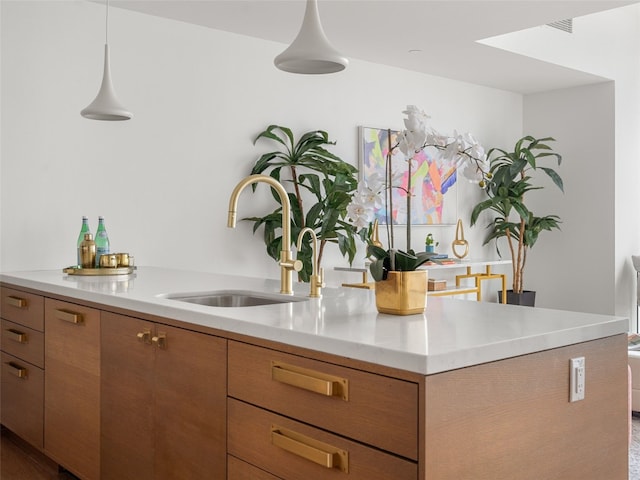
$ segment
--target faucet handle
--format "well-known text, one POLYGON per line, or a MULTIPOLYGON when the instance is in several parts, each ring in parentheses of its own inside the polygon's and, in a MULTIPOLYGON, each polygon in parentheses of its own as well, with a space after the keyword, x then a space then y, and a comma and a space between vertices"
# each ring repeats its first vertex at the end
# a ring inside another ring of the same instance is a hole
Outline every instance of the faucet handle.
POLYGON ((312 274, 310 280, 310 290, 309 297, 316 298, 322 297, 321 289, 325 286, 324 281, 324 269, 320 268, 318 274, 312 274))
POLYGON ((303 263, 301 260, 295 259, 291 259, 287 261, 280 261, 280 266, 285 268, 288 270, 296 271, 297 272, 301 271, 303 267, 303 263))

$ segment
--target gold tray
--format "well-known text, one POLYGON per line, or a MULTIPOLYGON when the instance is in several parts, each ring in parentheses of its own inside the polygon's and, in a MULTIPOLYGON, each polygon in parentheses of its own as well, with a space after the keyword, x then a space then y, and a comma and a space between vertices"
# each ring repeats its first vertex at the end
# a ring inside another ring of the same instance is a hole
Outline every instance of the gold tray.
POLYGON ((71 266, 63 269, 63 273, 71 275, 96 276, 122 275, 126 275, 131 274, 135 270, 135 266, 112 268, 83 268, 75 266, 71 266))

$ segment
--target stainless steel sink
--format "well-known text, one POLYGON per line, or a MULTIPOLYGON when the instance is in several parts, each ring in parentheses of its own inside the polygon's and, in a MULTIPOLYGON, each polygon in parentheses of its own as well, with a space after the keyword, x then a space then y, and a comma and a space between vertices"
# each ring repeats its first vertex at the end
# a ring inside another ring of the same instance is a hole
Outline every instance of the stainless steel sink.
POLYGON ((230 290, 218 291, 199 293, 191 293, 169 294, 164 296, 164 298, 190 303, 214 307, 247 307, 298 302, 306 300, 307 299, 285 295, 271 294, 259 292, 230 290))

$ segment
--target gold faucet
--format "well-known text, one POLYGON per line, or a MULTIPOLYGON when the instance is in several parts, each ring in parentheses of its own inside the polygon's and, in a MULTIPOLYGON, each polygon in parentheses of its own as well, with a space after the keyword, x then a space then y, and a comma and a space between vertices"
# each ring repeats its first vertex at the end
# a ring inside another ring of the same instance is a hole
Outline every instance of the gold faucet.
POLYGON ((306 227, 299 232, 297 243, 297 250, 300 251, 301 247, 301 243, 305 233, 309 233, 312 238, 312 274, 310 278, 310 290, 309 297, 317 298, 321 297, 321 289, 324 285, 324 278, 323 269, 318 267, 318 256, 317 252, 318 244, 317 237, 313 229, 306 227))
POLYGON ((293 259, 290 245, 291 241, 290 211, 291 209, 289 198, 287 193, 283 186, 276 180, 270 176, 254 174, 247 177, 242 180, 237 184, 230 197, 227 227, 231 228, 235 228, 236 224, 236 217, 238 198, 243 189, 251 184, 261 182, 269 184, 278 194, 282 205, 282 245, 280 254, 281 284, 280 293, 287 294, 293 294, 292 285, 292 272, 302 270, 302 261, 293 259))

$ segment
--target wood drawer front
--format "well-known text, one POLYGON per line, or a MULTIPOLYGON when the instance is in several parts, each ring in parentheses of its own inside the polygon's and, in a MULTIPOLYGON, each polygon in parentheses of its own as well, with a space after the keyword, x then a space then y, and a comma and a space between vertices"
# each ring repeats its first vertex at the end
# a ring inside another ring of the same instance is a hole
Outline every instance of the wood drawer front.
POLYGON ((255 467, 228 454, 227 461, 228 475, 226 480, 282 480, 277 477, 255 467))
POLYGON ((1 327, 2 331, 1 338, 1 348, 4 352, 12 355, 41 368, 44 368, 44 336, 43 332, 37 331, 16 323, 10 322, 6 320, 1 320, 1 327))
POLYGON ((43 449, 43 407, 44 375, 43 370, 8 354, 2 352, 1 357, 1 423, 23 439, 39 449, 43 449))
POLYGON ((229 362, 228 395, 296 419, 417 461, 418 449, 418 389, 417 384, 283 353, 238 342, 229 341, 229 362), (272 379, 272 362, 309 370, 315 374, 334 376, 348 381, 348 401, 338 396, 327 396, 313 392, 272 379))
POLYGON ((0 290, 0 314, 2 318, 39 331, 44 331, 44 297, 37 295, 3 287, 0 290))
POLYGON ((290 419, 234 399, 228 399, 228 453, 284 480, 311 479, 317 480, 343 478, 351 480, 417 480, 417 463, 398 457, 290 419), (334 461, 340 464, 330 468, 304 457, 326 456, 328 452, 342 452, 343 457, 339 462, 333 454, 334 461))

